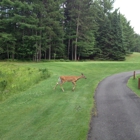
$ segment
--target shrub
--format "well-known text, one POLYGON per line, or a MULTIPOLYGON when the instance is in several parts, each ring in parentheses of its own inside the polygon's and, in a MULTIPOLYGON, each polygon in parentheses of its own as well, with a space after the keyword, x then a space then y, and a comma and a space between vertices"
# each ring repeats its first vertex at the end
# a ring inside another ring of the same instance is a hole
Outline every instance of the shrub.
POLYGON ((4 100, 10 96, 11 95, 22 91, 27 89, 35 84, 39 83, 38 82, 47 78, 50 77, 50 74, 48 70, 46 69, 41 69, 31 68, 21 67, 14 65, 10 64, 0 65, 0 100, 4 100))

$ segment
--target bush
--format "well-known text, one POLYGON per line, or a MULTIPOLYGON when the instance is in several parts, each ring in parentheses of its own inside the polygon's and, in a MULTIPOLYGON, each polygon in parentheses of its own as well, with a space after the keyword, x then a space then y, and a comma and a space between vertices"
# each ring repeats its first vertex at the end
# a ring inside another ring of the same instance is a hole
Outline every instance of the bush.
POLYGON ((11 95, 22 91, 25 90, 34 85, 40 81, 45 79, 51 76, 48 70, 46 69, 39 69, 33 68, 19 67, 15 65, 7 64, 0 66, 0 100, 5 100, 7 98, 11 95))
POLYGON ((0 90, 2 91, 6 88, 7 84, 7 81, 6 80, 2 80, 1 82, 0 80, 0 90))

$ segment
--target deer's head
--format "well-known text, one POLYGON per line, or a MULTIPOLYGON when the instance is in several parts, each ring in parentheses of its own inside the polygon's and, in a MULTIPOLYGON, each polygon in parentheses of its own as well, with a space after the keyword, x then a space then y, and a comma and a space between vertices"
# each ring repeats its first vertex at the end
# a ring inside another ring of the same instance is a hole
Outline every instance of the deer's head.
POLYGON ((82 78, 87 79, 83 73, 81 73, 82 78))

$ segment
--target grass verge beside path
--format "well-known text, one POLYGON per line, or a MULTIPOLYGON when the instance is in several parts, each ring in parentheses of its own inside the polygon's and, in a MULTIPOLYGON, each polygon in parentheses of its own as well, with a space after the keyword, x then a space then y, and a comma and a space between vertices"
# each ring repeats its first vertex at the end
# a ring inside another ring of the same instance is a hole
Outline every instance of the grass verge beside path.
MULTIPOLYGON (((140 89, 138 89, 138 78, 140 78, 140 74, 139 74, 135 76, 135 79, 133 79, 133 76, 129 78, 131 79, 129 79, 127 85, 135 94, 136 92, 136 96, 137 94, 140 98, 140 89)), ((137 52, 134 53, 126 58, 126 62, 130 62, 128 63, 132 62, 137 65, 137 62, 139 65, 140 61, 140 53, 135 53, 137 52)), ((140 70, 140 66, 138 69, 140 70)))
POLYGON ((89 124, 91 117, 92 112, 92 108, 94 108, 94 93, 97 86, 99 82, 108 76, 117 73, 131 71, 140 69, 139 62, 66 62, 48 62, 46 63, 13 63, 16 65, 33 68, 47 68, 51 73, 51 77, 39 83, 27 90, 18 94, 12 96, 5 101, 0 104, 0 139, 5 140, 86 140, 89 128, 89 124), (88 78, 77 81, 76 91, 72 92, 72 83, 65 83, 63 86, 66 92, 63 92, 59 86, 54 91, 53 89, 60 75, 79 75, 82 73, 88 78))
POLYGON ((135 80, 133 77, 133 75, 128 81, 127 85, 135 94, 136 92, 136 96, 137 94, 140 98, 140 89, 138 87, 138 79, 140 78, 140 74, 139 74, 135 76, 135 80))

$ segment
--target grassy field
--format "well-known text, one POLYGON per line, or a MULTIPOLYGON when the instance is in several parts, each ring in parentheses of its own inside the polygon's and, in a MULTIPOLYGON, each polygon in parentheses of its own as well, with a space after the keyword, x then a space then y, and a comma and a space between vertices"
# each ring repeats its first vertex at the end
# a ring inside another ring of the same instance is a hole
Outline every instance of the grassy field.
POLYGON ((47 69, 51 72, 51 77, 47 79, 42 81, 26 90, 17 94, 12 95, 6 100, 0 103, 0 140, 86 140, 89 127, 90 120, 92 115, 96 114, 96 110, 94 104, 94 93, 99 82, 103 80, 104 78, 113 74, 121 72, 139 70, 140 68, 139 62, 140 62, 140 53, 135 53, 125 60, 127 61, 117 62, 99 62, 95 61, 87 62, 57 62, 35 63, 12 63, 17 67, 22 67, 42 69, 47 69), (82 79, 78 81, 75 91, 73 92, 71 83, 65 83, 63 86, 66 92, 63 92, 59 86, 54 91, 53 89, 60 75, 80 75, 82 72, 88 79, 82 79))

